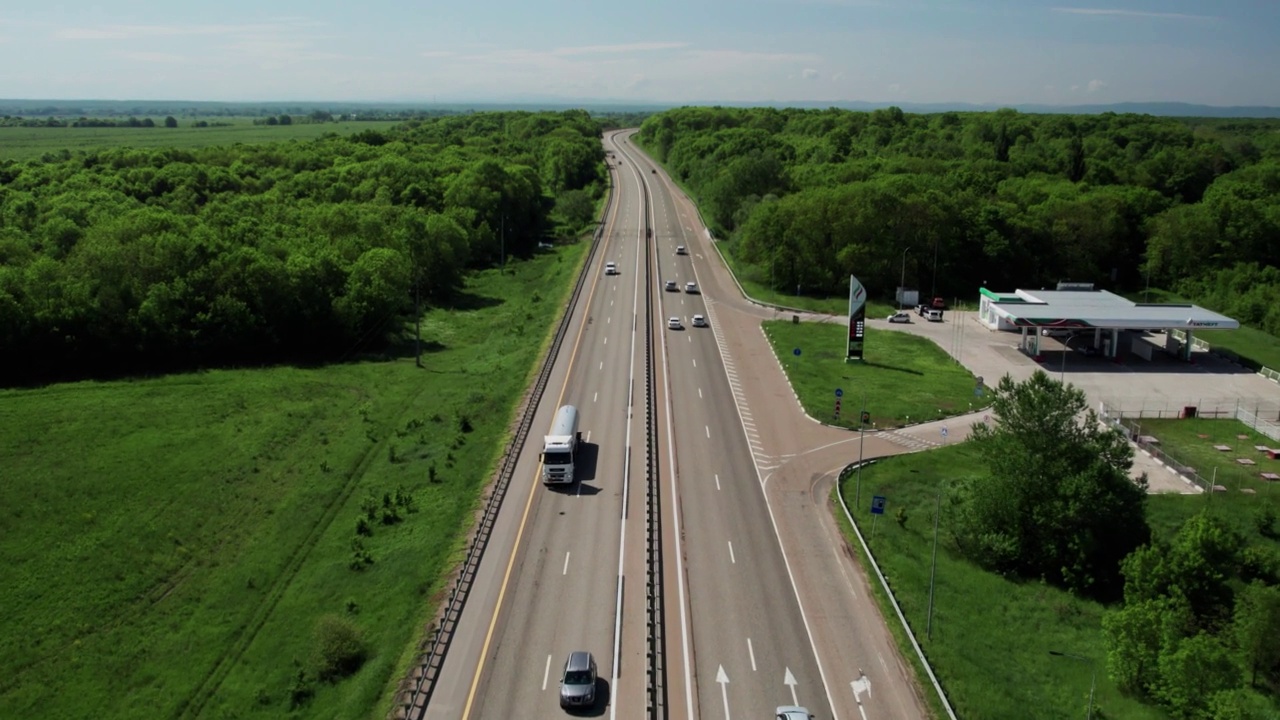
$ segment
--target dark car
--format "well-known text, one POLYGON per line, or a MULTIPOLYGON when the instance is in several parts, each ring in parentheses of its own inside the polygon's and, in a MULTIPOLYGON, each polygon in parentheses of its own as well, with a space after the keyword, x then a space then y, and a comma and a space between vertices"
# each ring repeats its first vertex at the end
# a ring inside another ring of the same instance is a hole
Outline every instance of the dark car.
POLYGON ((560 704, 563 709, 591 707, 595 702, 596 665, 591 653, 584 651, 571 652, 566 661, 560 685, 560 704))

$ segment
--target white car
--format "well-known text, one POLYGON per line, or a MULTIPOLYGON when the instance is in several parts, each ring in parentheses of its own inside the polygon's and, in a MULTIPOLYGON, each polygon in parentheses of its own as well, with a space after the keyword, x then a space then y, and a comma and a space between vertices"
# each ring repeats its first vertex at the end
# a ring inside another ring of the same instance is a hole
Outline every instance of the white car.
POLYGON ((699 292, 697 284, 694 282, 687 282, 685 286, 685 292, 692 294, 698 294, 699 292))
POLYGON ((676 255, 688 255, 687 250, 685 246, 679 245, 676 249, 676 255))
POLYGON ((616 263, 612 262, 607 262, 605 266, 605 275, 618 275, 618 269, 616 263))
POLYGON ((887 317, 887 321, 890 323, 911 323, 910 315, 905 312, 896 312, 887 317))
POLYGON ((776 720, 811 720, 814 716, 809 713, 806 708, 798 706, 779 706, 776 710, 776 720))
POLYGON ((668 321, 668 328, 674 330, 679 330, 683 328, 680 318, 676 317, 670 317, 668 321))
POLYGON ((707 327, 708 325, 705 317, 699 314, 692 315, 692 325, 695 327, 707 327))
POLYGON ((676 281, 665 281, 665 291, 678 292, 678 287, 676 281))

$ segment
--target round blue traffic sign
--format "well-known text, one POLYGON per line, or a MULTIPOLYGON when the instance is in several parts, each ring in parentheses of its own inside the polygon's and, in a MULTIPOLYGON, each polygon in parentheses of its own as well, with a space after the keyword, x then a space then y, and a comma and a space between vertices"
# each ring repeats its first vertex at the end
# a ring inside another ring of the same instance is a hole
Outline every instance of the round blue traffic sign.
POLYGON ((843 390, 839 388, 838 387, 835 391, 835 397, 839 398, 843 396, 843 390))
POLYGON ((800 356, 801 354, 801 349, 797 347, 793 350, 793 354, 796 356, 800 356))

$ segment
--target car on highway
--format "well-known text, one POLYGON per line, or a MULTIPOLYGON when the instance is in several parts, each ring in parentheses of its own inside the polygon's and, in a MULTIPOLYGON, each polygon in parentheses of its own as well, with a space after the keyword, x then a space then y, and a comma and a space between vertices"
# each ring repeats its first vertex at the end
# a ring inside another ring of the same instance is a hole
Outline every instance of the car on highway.
POLYGON ((618 270, 617 266, 615 262, 607 262, 605 266, 605 275, 618 275, 618 270))
POLYGON ((678 286, 676 281, 665 281, 665 290, 672 292, 678 292, 678 286))
POLYGON ((697 284, 694 282, 687 282, 685 286, 685 292, 692 294, 698 294, 699 292, 697 284))
POLYGON ((814 716, 809 713, 806 708, 799 706, 779 706, 776 710, 776 720, 812 720, 814 716))
POLYGON ((584 651, 575 651, 570 653, 566 661, 560 685, 560 704, 562 709, 579 708, 588 708, 594 705, 597 670, 592 653, 584 651))
POLYGON ((651 168, 651 174, 656 174, 656 168, 651 168))
POLYGON ((682 245, 678 245, 676 249, 676 255, 687 255, 688 253, 686 247, 682 245))
POLYGON ((695 327, 708 327, 708 324, 704 316, 698 314, 692 315, 692 325, 695 327))
POLYGON ((910 323, 911 319, 909 314, 905 312, 895 312, 887 317, 887 321, 891 323, 910 323))
POLYGON ((672 330, 679 330, 683 328, 680 318, 674 316, 669 318, 668 323, 668 328, 672 330))

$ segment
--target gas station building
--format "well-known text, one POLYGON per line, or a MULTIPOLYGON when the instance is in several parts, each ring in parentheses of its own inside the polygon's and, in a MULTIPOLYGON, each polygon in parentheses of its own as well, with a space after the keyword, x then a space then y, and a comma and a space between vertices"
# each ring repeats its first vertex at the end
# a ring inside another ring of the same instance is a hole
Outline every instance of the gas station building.
POLYGON ((1021 332, 1020 349, 1030 355, 1039 357, 1042 332, 1048 334, 1069 333, 1076 336, 1092 334, 1092 347, 1108 359, 1115 359, 1120 353, 1121 331, 1130 331, 1138 334, 1131 336, 1132 352, 1150 360, 1153 344, 1142 337, 1144 331, 1180 330, 1186 335, 1180 339, 1166 331, 1164 350, 1185 361, 1191 360, 1193 331, 1205 329, 1239 329, 1238 321, 1193 304, 1137 303, 1104 290, 1096 290, 1086 283, 1060 283, 1057 290, 1017 290, 1012 293, 999 293, 980 287, 979 321, 991 329, 1021 332))

